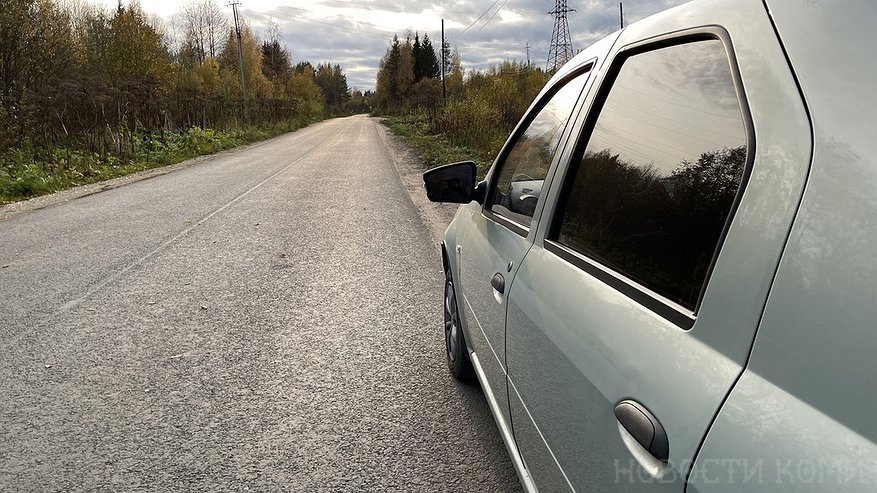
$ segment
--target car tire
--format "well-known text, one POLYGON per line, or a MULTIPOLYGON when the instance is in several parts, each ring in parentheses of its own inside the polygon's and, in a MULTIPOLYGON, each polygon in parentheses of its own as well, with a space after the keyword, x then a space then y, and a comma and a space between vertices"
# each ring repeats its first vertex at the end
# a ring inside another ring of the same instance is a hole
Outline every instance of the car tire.
POLYGON ((448 269, 445 273, 446 277, 444 295, 444 319, 445 347, 448 366, 452 375, 458 380, 464 382, 472 382, 475 378, 475 373, 470 360, 461 325, 453 280, 451 273, 448 269))

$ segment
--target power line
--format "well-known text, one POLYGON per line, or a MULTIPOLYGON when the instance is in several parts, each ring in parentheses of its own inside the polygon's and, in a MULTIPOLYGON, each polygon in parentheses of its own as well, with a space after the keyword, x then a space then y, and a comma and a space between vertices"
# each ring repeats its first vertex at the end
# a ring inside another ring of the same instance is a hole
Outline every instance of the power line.
POLYGON ((499 2, 499 0, 495 0, 485 11, 481 13, 478 18, 474 21, 462 31, 459 34, 460 37, 464 34, 479 21, 499 2))
POLYGON ((505 0, 488 20, 479 28, 477 32, 472 35, 469 39, 472 40, 476 36, 491 22, 506 4, 509 0, 505 0))

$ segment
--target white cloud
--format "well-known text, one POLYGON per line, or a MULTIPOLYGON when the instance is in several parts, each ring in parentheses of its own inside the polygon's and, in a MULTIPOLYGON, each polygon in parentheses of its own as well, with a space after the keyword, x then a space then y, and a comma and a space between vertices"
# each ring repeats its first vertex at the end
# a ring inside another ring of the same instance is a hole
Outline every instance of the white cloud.
MULTIPOLYGON (((439 47, 441 19, 445 19, 446 35, 452 45, 458 47, 465 69, 480 69, 508 59, 526 60, 526 45, 530 45, 531 60, 535 64, 544 64, 547 57, 554 21, 548 13, 555 5, 549 0, 438 0, 430 1, 408 0, 242 0, 240 14, 260 36, 270 20, 279 24, 283 42, 292 53, 295 62, 306 60, 316 63, 325 61, 340 64, 347 74, 350 86, 366 90, 374 87, 378 64, 394 34, 402 36, 409 31, 428 33, 435 46, 439 47)), ((618 28, 618 0, 568 0, 568 6, 577 10, 567 15, 575 49, 581 49, 618 28)), ((685 0, 633 0, 624 2, 625 22, 629 23, 678 4, 685 0)), ((170 19, 188 0, 141 0, 141 6, 146 12, 170 19)), ((220 7, 227 10, 231 19, 231 9, 225 0, 215 0, 220 7)), ((115 7, 119 0, 98 0, 109 8, 115 7)))

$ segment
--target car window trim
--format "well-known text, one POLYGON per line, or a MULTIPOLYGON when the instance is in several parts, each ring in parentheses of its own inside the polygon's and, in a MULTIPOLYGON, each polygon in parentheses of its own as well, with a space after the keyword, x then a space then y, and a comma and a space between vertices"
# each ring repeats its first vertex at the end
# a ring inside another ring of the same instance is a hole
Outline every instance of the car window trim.
MULTIPOLYGON (((558 148, 565 144, 563 137, 570 128, 576 114, 575 109, 581 103, 589 81, 593 74, 598 57, 594 57, 554 83, 551 87, 526 114, 500 152, 489 179, 486 197, 491 197, 511 149, 518 143, 521 136, 529 127, 535 118, 561 89, 581 75, 587 74, 581 93, 577 96, 575 104, 570 110, 570 115, 561 132, 561 139, 558 144, 558 148)), ((491 208, 493 204, 489 204, 487 199, 482 208, 482 215, 486 218, 494 221, 526 239, 532 227, 522 225, 510 217, 497 212, 491 208)), ((557 159, 561 156, 562 152, 555 152, 551 166, 553 168, 557 159)), ((542 203, 546 189, 539 198, 538 203, 542 203)))
POLYGON ((548 223, 543 242, 546 250, 575 265, 684 330, 692 329, 700 310, 707 287, 752 173, 756 142, 753 121, 732 42, 728 32, 720 26, 711 25, 664 34, 634 42, 620 48, 613 58, 591 104, 584 124, 580 130, 569 164, 563 172, 559 186, 559 195, 548 223), (747 154, 740 185, 722 230, 720 234, 694 308, 690 310, 640 284, 629 276, 583 253, 561 244, 558 240, 562 223, 562 214, 566 208, 577 167, 575 163, 579 161, 587 148, 600 114, 622 68, 629 58, 635 55, 669 47, 707 40, 718 40, 722 43, 736 93, 745 133, 747 154))
POLYGON ((578 251, 570 248, 556 241, 545 239, 544 250, 552 253, 579 268, 625 295, 683 329, 688 330, 693 326, 696 319, 694 312, 636 282, 622 273, 610 268, 578 251))
POLYGON ((506 216, 497 213, 490 209, 483 208, 482 212, 483 216, 496 222, 504 226, 513 232, 523 237, 527 237, 529 233, 530 228, 519 223, 506 216))

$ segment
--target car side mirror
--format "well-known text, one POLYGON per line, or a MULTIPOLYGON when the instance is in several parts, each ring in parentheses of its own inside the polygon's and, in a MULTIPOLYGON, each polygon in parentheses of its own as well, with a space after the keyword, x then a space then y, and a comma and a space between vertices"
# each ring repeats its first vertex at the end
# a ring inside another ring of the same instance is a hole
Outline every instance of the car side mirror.
POLYGON ((486 182, 476 183, 476 165, 471 160, 442 166, 427 171, 423 174, 424 186, 429 200, 434 202, 453 203, 465 204, 475 200, 482 204, 486 189, 486 182))

